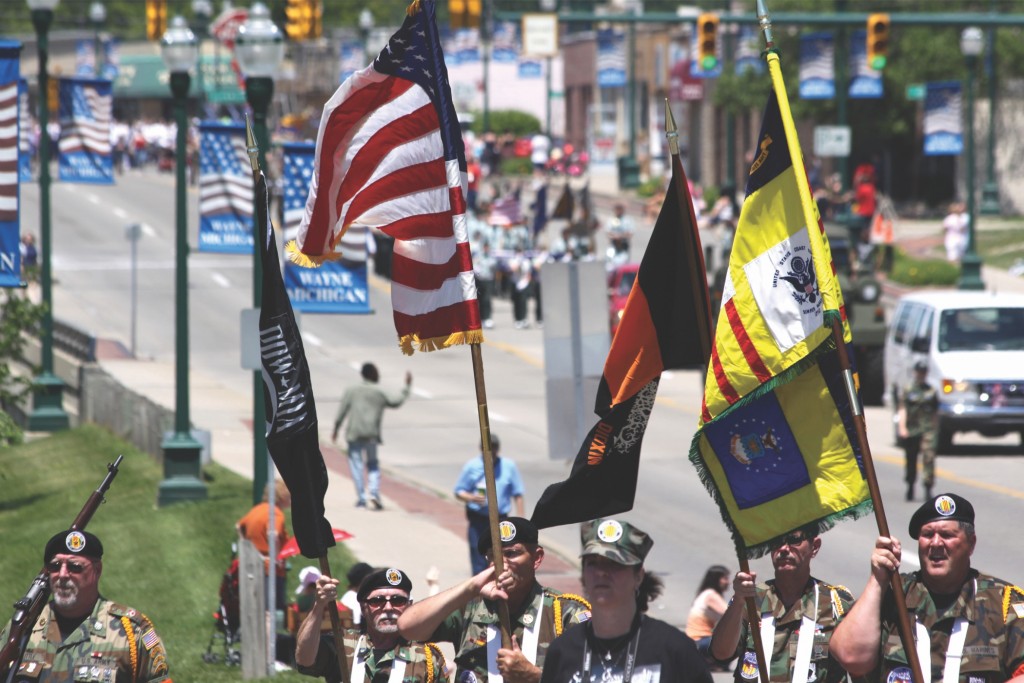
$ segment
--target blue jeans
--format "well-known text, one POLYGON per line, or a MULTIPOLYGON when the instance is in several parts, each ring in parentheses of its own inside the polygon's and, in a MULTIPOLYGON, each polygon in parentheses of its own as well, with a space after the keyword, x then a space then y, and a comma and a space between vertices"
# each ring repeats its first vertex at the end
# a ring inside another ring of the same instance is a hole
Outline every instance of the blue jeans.
POLYGON ((374 441, 348 441, 348 451, 350 470, 359 503, 365 505, 366 501, 363 476, 364 458, 365 451, 365 462, 367 473, 367 485, 369 489, 370 499, 380 500, 379 488, 380 480, 379 464, 377 454, 377 448, 378 444, 374 441))

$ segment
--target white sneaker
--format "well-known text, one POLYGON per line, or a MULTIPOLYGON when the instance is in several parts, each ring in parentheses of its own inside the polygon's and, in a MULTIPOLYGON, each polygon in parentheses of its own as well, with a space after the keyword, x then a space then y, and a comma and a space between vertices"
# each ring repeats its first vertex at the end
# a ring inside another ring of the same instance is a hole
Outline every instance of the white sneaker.
POLYGON ((494 327, 494 323, 492 319, 485 319, 482 324, 484 329, 493 329, 494 327))

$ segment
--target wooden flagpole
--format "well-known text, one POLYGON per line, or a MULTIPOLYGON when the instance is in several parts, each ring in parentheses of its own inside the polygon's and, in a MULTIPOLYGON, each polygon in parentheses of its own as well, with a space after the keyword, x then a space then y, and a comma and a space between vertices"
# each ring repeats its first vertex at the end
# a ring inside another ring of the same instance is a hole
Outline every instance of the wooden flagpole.
MULTIPOLYGON (((341 677, 342 683, 350 683, 350 673, 346 663, 343 639, 341 632, 340 619, 337 608, 336 601, 332 601, 328 607, 341 677)), ((245 116, 246 128, 247 152, 249 156, 254 183, 258 183, 261 172, 258 159, 258 147, 248 115, 245 116)), ((332 577, 328 558, 326 552, 319 559, 321 573, 325 576, 332 577)), ((254 249, 261 249, 260 243, 262 232, 262 226, 256 226, 259 233, 254 244, 254 249)), ((271 479, 270 485, 272 492, 274 483, 271 479)), ((270 580, 274 580, 274 576, 270 576, 270 580)), ((276 563, 272 559, 272 566, 276 563)), ((266 220, 270 221, 269 214, 266 220)))
MULTIPOLYGON (((479 342, 470 343, 477 401, 478 417, 484 465, 491 541, 491 547, 496 580, 504 570, 504 563, 499 528, 499 516, 497 498, 488 409, 485 386, 481 346, 479 342)), ((498 605, 502 647, 506 649, 511 648, 511 625, 509 609, 506 601, 499 601, 498 605)))
MULTIPOLYGON (((890 534, 867 437, 863 409, 859 398, 843 333, 842 322, 837 320, 832 322, 832 330, 854 423, 858 445, 860 449, 879 534, 887 538, 890 534)), ((896 608, 898 629, 902 645, 912 672, 913 680, 919 683, 924 680, 906 605, 906 600, 899 573, 895 570, 890 577, 890 584, 896 608)), ((812 202, 801 155, 791 153, 791 158, 806 222, 812 251, 820 252, 822 247, 820 235, 815 232, 819 220, 812 207, 812 202)), ((778 99, 790 151, 799 146, 791 144, 796 138, 787 98, 781 95, 778 99)), ((767 51, 774 48, 770 20, 765 5, 765 0, 757 0, 757 9, 760 26, 765 36, 767 51)))
MULTIPOLYGON (((667 99, 665 99, 665 120, 666 134, 672 159, 674 181, 673 185, 683 211, 690 211, 690 207, 682 200, 689 195, 683 191, 679 143, 677 126, 667 99)), ((747 597, 745 601, 748 625, 754 642, 760 680, 765 683, 769 680, 766 655, 762 643, 760 628, 760 617, 753 597, 747 597)), ((750 574, 749 562, 742 546, 737 546, 737 556, 741 571, 750 574)), ((702 354, 705 359, 710 356, 710 341, 706 335, 698 334, 702 354)), ((696 273, 691 269, 691 283, 694 292, 700 291, 697 280, 701 273, 696 273)), ((710 302, 704 304, 704 310, 707 316, 706 330, 711 330, 710 311, 710 302)), ((703 263, 703 252, 699 256, 703 263)))

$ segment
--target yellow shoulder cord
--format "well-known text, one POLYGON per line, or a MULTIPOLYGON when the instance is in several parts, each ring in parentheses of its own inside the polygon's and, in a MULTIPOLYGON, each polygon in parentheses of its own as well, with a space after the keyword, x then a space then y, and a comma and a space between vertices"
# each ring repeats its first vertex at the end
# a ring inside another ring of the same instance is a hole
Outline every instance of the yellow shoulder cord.
POLYGON ((562 608, 561 601, 563 598, 577 601, 583 604, 588 610, 592 608, 589 602, 579 595, 567 593, 564 593, 558 596, 553 596, 553 600, 555 624, 555 633, 556 637, 561 635, 563 630, 562 617, 562 608))
POLYGON ((134 635, 134 631, 130 619, 126 616, 121 616, 121 622, 125 630, 127 639, 129 644, 129 649, 132 672, 132 681, 136 680, 138 673, 138 659, 137 642, 134 635))
POLYGON ((439 669, 443 672, 445 668, 445 662, 443 654, 434 643, 426 642, 423 644, 425 657, 426 673, 426 683, 433 683, 434 679, 434 660, 436 656, 439 660, 439 669), (437 651, 435 655, 435 648, 437 651))
POLYGON ((1008 614, 1010 602, 1013 593, 1017 593, 1024 599, 1024 590, 1014 585, 1008 585, 1004 587, 1004 591, 1002 603, 1002 613, 1003 621, 1005 624, 1008 614))
POLYGON ((838 590, 840 588, 846 589, 841 586, 829 586, 830 590, 834 613, 838 619, 844 616, 844 608, 838 590))

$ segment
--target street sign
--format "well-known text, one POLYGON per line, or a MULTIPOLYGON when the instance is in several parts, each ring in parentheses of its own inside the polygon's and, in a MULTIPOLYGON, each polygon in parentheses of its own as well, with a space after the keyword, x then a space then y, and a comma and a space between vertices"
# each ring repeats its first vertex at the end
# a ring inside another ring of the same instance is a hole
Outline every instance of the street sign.
POLYGON ((821 157, 849 157, 851 149, 851 130, 849 126, 816 126, 814 130, 814 155, 821 157))
POLYGON ((552 57, 558 55, 558 16, 553 13, 526 13, 522 17, 523 54, 534 57, 552 57))
POLYGON ((909 101, 922 101, 925 99, 926 87, 924 83, 916 83, 914 84, 910 84, 906 86, 906 99, 909 101))

